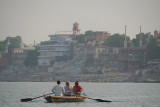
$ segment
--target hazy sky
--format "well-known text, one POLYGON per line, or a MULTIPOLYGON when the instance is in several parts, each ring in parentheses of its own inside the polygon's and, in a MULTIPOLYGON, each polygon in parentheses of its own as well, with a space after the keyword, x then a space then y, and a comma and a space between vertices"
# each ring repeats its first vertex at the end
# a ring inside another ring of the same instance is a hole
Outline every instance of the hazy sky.
POLYGON ((127 25, 127 35, 132 38, 139 33, 139 26, 142 25, 142 32, 150 32, 153 34, 154 29, 160 30, 160 0, 0 0, 0 40, 4 40, 8 36, 13 37, 19 35, 22 37, 24 43, 29 44, 33 43, 34 39, 38 43, 41 41, 49 40, 48 35, 53 34, 58 31, 72 31, 72 26, 74 22, 78 22, 81 28, 81 32, 83 33, 88 30, 101 31, 107 31, 112 34, 117 33, 124 34, 124 26, 127 25))

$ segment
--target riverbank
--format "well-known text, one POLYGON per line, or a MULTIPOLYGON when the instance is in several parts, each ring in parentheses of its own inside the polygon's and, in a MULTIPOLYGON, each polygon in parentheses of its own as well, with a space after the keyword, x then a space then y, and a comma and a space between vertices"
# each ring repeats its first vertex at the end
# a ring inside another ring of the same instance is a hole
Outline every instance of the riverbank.
POLYGON ((151 74, 141 75, 131 76, 130 73, 122 73, 116 72, 98 73, 74 73, 76 74, 70 73, 63 73, 47 72, 34 72, 33 70, 27 71, 27 70, 25 71, 7 72, 0 72, 0 82, 53 82, 58 80, 65 81, 69 81, 73 82, 79 80, 77 81, 88 82, 107 82, 105 83, 114 82, 129 82, 146 83, 160 83, 160 72, 152 72, 151 74))

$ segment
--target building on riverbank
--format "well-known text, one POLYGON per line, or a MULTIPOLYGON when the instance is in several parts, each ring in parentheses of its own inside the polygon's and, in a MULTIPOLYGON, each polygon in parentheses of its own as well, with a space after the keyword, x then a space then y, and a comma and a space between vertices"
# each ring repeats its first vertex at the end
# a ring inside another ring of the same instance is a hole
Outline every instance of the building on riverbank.
POLYGON ((97 47, 96 47, 98 51, 95 51, 99 54, 97 55, 96 53, 97 57, 95 59, 95 65, 98 66, 99 66, 100 70, 103 72, 116 72, 120 71, 118 69, 119 65, 118 56, 119 52, 119 48, 115 47, 103 47, 103 50, 98 50, 101 48, 97 47))
POLYGON ((97 34, 93 35, 89 35, 84 37, 86 47, 87 46, 102 46, 102 45, 107 39, 111 34, 106 31, 96 31, 97 34))
POLYGON ((119 71, 122 72, 133 72, 138 69, 142 69, 144 67, 146 56, 146 48, 144 47, 129 47, 127 48, 120 48, 119 50, 119 54, 118 58, 119 62, 119 71))
POLYGON ((41 66, 45 66, 45 65, 47 66, 51 64, 51 62, 57 61, 56 60, 56 58, 59 58, 65 56, 70 59, 72 59, 74 54, 74 49, 76 42, 75 40, 72 40, 72 37, 67 35, 63 34, 63 36, 60 34, 56 34, 54 35, 49 35, 50 39, 47 44, 41 45, 40 44, 39 49, 40 55, 38 57, 38 65, 41 66))
POLYGON ((95 67, 99 68, 101 71, 110 72, 114 71, 115 72, 133 72, 138 69, 142 69, 145 63, 146 55, 146 48, 144 47, 131 47, 123 48, 115 47, 99 46, 95 47, 91 46, 87 46, 86 49, 86 56, 85 63, 86 61, 86 66, 95 67))
POLYGON ((26 57, 28 52, 31 51, 35 50, 35 47, 31 46, 28 47, 24 47, 23 45, 19 48, 14 48, 11 56, 12 64, 12 65, 17 66, 24 66, 24 64, 23 63, 26 57))
POLYGON ((5 53, 0 53, 0 66, 8 66, 10 63, 10 57, 11 59, 10 54, 6 53, 5 53))

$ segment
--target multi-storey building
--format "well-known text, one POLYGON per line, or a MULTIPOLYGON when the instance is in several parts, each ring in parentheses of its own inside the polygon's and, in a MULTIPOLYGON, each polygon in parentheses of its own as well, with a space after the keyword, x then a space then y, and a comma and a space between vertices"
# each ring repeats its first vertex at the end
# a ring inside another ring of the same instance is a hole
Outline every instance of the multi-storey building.
POLYGON ((95 47, 93 46, 85 46, 84 49, 85 47, 84 51, 85 61, 85 65, 87 66, 91 66, 91 68, 94 64, 94 59, 95 51, 95 47))
POLYGON ((160 47, 160 30, 159 33, 157 37, 158 46, 160 47))
POLYGON ((74 59, 77 60, 84 60, 85 58, 85 48, 84 44, 77 44, 77 45, 74 50, 74 59))
POLYGON ((86 49, 85 53, 86 59, 86 65, 89 66, 94 67, 98 67, 102 70, 100 71, 113 71, 117 72, 118 70, 119 65, 118 56, 119 52, 119 48, 115 47, 99 46, 94 47, 92 46, 86 46, 85 49, 86 49))
POLYGON ((26 47, 22 46, 19 48, 14 48, 13 51, 12 56, 11 54, 12 64, 15 66, 24 66, 24 64, 23 64, 25 59, 27 55, 27 52, 35 50, 35 47, 26 47))
POLYGON ((89 35, 84 38, 85 40, 85 44, 88 46, 101 46, 111 34, 106 31, 97 31, 97 35, 89 35))
POLYGON ((112 71, 117 72, 118 70, 119 63, 118 60, 119 48, 115 47, 108 47, 105 46, 101 47, 96 47, 96 52, 95 56, 96 56, 94 60, 95 64, 94 62, 95 66, 99 66, 101 67, 101 71, 107 72, 112 71))
POLYGON ((7 53, 1 53, 0 51, 0 66, 8 66, 10 63, 10 55, 7 53))
POLYGON ((119 61, 119 71, 122 72, 133 72, 138 69, 142 69, 145 63, 146 52, 146 48, 144 47, 130 47, 126 48, 120 48, 119 53, 118 59, 119 61))
POLYGON ((112 47, 100 46, 94 47, 88 46, 90 47, 86 47, 86 62, 88 62, 88 64, 86 65, 91 66, 98 67, 98 65, 101 69, 101 71, 108 72, 133 72, 138 69, 142 69, 143 68, 146 61, 145 62, 146 56, 146 48, 144 47, 130 47, 126 48, 112 47))
POLYGON ((47 45, 40 45, 39 48, 40 56, 38 56, 38 64, 39 66, 46 65, 50 65, 51 63, 51 62, 55 61, 57 57, 65 56, 71 59, 73 58, 74 52, 74 48, 76 41, 72 40, 73 39, 69 36, 62 36, 58 35, 54 34, 56 35, 49 35, 50 39, 51 40, 49 40, 47 45))

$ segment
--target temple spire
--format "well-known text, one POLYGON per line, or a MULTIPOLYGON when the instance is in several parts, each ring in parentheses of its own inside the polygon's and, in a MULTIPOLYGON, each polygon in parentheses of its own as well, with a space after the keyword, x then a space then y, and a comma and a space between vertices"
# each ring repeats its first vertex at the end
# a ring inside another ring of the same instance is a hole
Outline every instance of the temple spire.
POLYGON ((125 37, 124 46, 126 49, 127 45, 126 34, 126 30, 127 26, 125 24, 125 37))
POLYGON ((140 28, 140 36, 139 47, 142 47, 142 36, 141 33, 142 35, 141 30, 141 25, 140 28))

